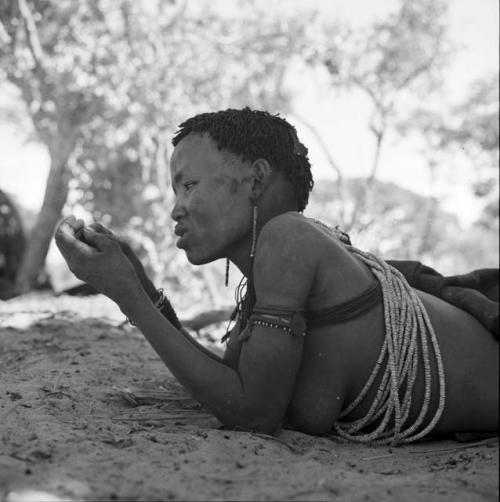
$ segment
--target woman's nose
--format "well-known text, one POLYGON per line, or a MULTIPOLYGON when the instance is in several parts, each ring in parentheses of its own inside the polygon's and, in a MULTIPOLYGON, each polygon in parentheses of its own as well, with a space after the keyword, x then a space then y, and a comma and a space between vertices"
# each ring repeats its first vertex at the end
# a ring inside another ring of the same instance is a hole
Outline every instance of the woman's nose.
POLYGON ((186 212, 184 204, 182 202, 181 198, 177 197, 175 202, 173 208, 171 212, 171 217, 174 221, 178 221, 184 216, 185 216, 186 212))

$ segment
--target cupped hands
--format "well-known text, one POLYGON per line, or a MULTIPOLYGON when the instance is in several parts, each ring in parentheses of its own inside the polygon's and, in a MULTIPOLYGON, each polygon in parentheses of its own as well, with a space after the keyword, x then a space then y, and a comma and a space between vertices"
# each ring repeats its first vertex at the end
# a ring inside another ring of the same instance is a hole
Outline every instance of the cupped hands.
POLYGON ((119 304, 124 296, 141 287, 141 282, 132 264, 123 251, 119 243, 112 233, 100 232, 90 226, 85 226, 83 221, 72 216, 61 221, 55 232, 55 240, 56 244, 67 263, 69 268, 74 275, 114 301, 119 304))

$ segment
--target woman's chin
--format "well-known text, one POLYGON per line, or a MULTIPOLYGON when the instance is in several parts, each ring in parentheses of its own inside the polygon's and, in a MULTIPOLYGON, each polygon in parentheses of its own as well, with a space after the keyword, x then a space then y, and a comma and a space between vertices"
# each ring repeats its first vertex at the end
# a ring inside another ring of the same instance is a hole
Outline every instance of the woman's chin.
POLYGON ((203 265, 211 262, 215 260, 217 258, 212 258, 200 253, 196 253, 196 251, 191 249, 184 249, 187 258, 189 262, 193 265, 203 265))

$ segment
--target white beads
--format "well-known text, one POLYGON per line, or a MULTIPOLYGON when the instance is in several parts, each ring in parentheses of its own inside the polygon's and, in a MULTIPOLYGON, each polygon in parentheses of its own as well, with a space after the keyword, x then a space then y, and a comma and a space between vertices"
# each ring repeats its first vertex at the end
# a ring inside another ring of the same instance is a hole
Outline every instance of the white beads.
POLYGON ((435 427, 443 412, 445 401, 445 380, 443 364, 437 338, 421 300, 400 272, 375 256, 348 245, 350 251, 368 265, 382 286, 385 324, 385 339, 375 366, 363 389, 353 402, 341 412, 340 418, 345 417, 357 407, 368 393, 385 361, 384 371, 377 392, 368 412, 360 419, 349 422, 336 421, 334 428, 340 436, 353 441, 380 444, 397 444, 415 441, 425 436, 435 427), (424 372, 424 395, 419 414, 414 423, 403 429, 408 419, 412 402, 414 385, 417 377, 419 353, 419 341, 424 372), (426 426, 422 426, 430 404, 432 384, 431 355, 429 348, 433 349, 437 370, 439 396, 437 410, 426 426), (361 432, 369 425, 375 424, 377 420, 381 421, 371 433, 361 432), (401 398, 400 389, 406 390, 401 398))

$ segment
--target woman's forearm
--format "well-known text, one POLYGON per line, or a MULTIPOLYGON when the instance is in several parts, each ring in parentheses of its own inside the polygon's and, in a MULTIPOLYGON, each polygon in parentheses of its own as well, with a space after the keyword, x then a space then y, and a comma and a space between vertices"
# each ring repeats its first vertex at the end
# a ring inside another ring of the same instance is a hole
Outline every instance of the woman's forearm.
POLYGON ((238 425, 242 427, 251 427, 252 420, 248 409, 243 386, 238 372, 229 366, 220 358, 203 347, 186 333, 176 329, 161 314, 154 306, 144 290, 138 290, 133 295, 129 295, 120 302, 120 307, 126 316, 134 322, 172 373, 191 395, 210 411, 226 425, 238 425))

